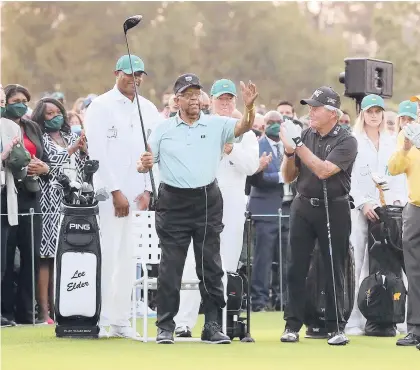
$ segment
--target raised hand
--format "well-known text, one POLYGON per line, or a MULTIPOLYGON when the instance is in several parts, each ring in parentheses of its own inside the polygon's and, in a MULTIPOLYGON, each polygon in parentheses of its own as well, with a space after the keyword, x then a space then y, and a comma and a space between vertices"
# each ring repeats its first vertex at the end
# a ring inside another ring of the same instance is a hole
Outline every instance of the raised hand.
POLYGON ((248 109, 252 109, 253 106, 255 101, 259 94, 258 93, 255 84, 253 84, 250 80, 246 86, 245 83, 241 81, 240 84, 241 92, 243 101, 245 105, 248 109))

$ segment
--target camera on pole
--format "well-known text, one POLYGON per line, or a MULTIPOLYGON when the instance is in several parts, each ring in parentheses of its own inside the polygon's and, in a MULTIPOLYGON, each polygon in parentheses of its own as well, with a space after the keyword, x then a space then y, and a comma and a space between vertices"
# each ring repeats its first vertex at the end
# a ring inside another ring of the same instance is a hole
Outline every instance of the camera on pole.
POLYGON ((345 71, 339 74, 339 82, 345 85, 345 89, 344 96, 355 99, 356 103, 356 110, 358 114, 360 111, 360 106, 361 102, 366 95, 375 94, 385 98, 391 98, 393 94, 393 62, 367 58, 347 58, 344 60, 345 64, 345 71))

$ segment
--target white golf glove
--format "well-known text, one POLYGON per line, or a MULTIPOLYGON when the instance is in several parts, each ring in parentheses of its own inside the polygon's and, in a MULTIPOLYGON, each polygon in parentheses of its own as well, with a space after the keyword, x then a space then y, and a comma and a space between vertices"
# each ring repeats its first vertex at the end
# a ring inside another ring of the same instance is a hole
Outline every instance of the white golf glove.
POLYGON ((382 176, 377 173, 372 173, 371 175, 373 180, 378 187, 383 191, 385 191, 389 190, 389 186, 385 176, 382 176))
POLYGON ((418 149, 420 149, 420 124, 416 123, 412 123, 407 125, 403 128, 404 136, 418 149))
POLYGON ((301 133, 302 131, 299 125, 294 124, 291 120, 285 120, 281 125, 284 129, 285 134, 285 138, 284 138, 288 145, 294 149, 303 145, 302 141, 301 140, 301 133))

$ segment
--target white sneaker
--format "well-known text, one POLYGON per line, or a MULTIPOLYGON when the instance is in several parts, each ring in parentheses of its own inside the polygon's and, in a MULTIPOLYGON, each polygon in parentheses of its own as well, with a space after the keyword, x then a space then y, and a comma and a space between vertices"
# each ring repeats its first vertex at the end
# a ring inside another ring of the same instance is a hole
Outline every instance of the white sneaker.
POLYGON ((134 339, 140 339, 141 337, 139 333, 135 332, 133 328, 129 326, 121 326, 111 325, 109 333, 110 338, 111 337, 116 337, 134 339))
POLYGON ((104 326, 100 326, 100 332, 99 330, 98 338, 109 338, 109 334, 105 327, 104 326))
POLYGON ((361 336, 365 335, 365 332, 361 329, 358 327, 346 327, 345 330, 345 334, 351 336, 361 336))

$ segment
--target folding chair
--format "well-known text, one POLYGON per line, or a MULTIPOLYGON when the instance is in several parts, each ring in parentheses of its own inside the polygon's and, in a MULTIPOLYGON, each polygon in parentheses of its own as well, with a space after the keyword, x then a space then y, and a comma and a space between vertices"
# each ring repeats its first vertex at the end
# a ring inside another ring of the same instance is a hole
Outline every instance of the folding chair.
MULTIPOLYGON (((136 293, 138 287, 143 289, 144 309, 141 317, 143 320, 143 332, 138 340, 146 342, 155 338, 148 338, 148 290, 157 290, 157 278, 152 278, 148 276, 148 265, 160 264, 161 250, 159 244, 159 239, 156 232, 155 225, 155 211, 137 211, 132 213, 132 228, 131 241, 134 251, 133 257, 136 262, 141 264, 143 275, 140 279, 136 279, 132 288, 132 326, 137 333, 137 313, 136 304, 137 300, 136 293)), ((181 290, 199 290, 199 279, 194 280, 181 281, 181 290)), ((223 332, 226 333, 227 313, 227 306, 223 310, 223 332)), ((176 338, 177 341, 191 341, 191 338, 176 338)), ((225 294, 226 295, 227 284, 224 284, 225 294)))

